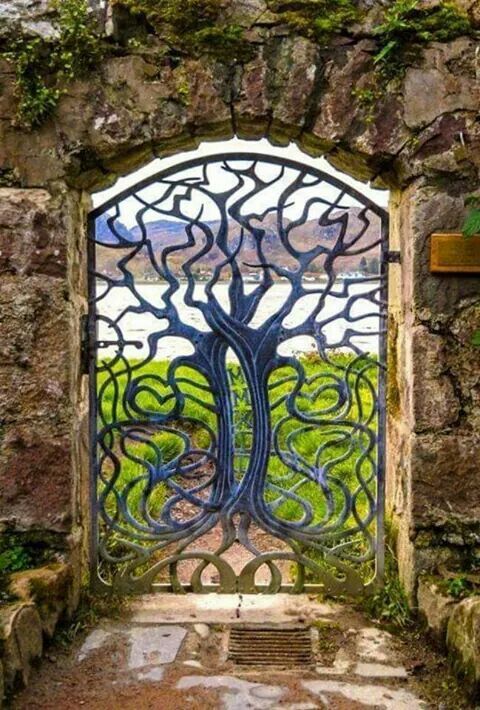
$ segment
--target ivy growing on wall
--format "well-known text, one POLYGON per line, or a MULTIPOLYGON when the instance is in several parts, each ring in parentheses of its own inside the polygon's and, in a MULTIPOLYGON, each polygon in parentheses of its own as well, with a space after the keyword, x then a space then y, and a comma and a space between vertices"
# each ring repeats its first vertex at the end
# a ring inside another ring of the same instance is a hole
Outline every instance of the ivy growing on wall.
POLYGON ((57 0, 57 37, 48 41, 38 37, 30 39, 19 38, 10 42, 4 56, 15 65, 16 85, 19 98, 18 113, 18 120, 24 127, 33 128, 40 125, 54 110, 68 83, 75 78, 85 75, 88 70, 96 65, 102 56, 102 48, 95 21, 89 12, 89 8, 86 0, 57 0))

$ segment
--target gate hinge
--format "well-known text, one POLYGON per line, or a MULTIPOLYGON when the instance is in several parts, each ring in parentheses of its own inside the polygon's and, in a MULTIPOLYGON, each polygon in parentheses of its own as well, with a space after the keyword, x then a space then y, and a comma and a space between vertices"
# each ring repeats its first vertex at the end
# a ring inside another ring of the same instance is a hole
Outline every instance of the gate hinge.
POLYGON ((82 314, 80 321, 80 327, 81 331, 80 336, 81 358, 81 374, 89 374, 90 347, 90 341, 89 324, 90 320, 88 314, 82 314))
POLYGON ((387 263, 401 263, 401 256, 400 251, 388 251, 386 255, 386 259, 387 263))

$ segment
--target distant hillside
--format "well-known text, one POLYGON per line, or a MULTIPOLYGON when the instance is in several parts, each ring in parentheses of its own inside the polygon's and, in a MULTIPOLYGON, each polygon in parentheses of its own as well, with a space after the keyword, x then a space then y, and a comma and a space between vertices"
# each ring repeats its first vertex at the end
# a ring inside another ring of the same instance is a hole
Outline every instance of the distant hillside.
MULTIPOLYGON (((230 249, 239 248, 237 261, 243 273, 256 272, 252 264, 258 264, 256 236, 259 240, 266 261, 285 268, 297 268, 298 262, 284 247, 277 233, 276 215, 269 214, 261 223, 251 223, 252 231, 244 230, 243 240, 240 246, 241 226, 232 220, 228 227, 228 242, 230 249), (257 228, 257 234, 252 233, 257 228)), ((159 265, 163 255, 173 273, 182 274, 182 265, 203 250, 209 237, 198 227, 193 228, 191 238, 193 245, 188 247, 189 237, 184 223, 170 220, 159 220, 146 223, 148 238, 159 265)), ((319 225, 317 218, 291 229, 289 240, 292 247, 302 253, 309 251, 320 245, 330 250, 339 235, 340 223, 319 225)), ((374 273, 378 267, 378 247, 370 246, 365 253, 342 257, 336 260, 336 272, 349 272, 367 268, 374 273)), ((97 271, 115 277, 120 277, 117 263, 129 250, 97 246, 97 271)), ((213 246, 195 261, 192 268, 201 278, 208 278, 217 264, 225 260, 225 256, 217 246, 213 246)), ((140 280, 151 280, 157 277, 145 247, 128 263, 128 269, 140 280)), ((119 240, 109 227, 106 216, 102 216, 97 222, 97 240, 108 245, 118 244, 119 240)), ((362 227, 359 217, 360 208, 351 208, 348 212, 348 227, 344 240, 347 244, 358 235, 362 227)), ((137 244, 141 237, 140 227, 136 226, 129 230, 120 221, 114 221, 114 229, 120 239, 137 244)), ((379 220, 371 224, 353 250, 364 249, 378 240, 379 220)), ((324 257, 319 256, 311 267, 311 273, 321 273, 324 257)), ((206 225, 215 239, 218 234, 221 223, 212 221, 206 225)), ((224 269, 224 277, 229 278, 229 270, 224 269)), ((342 214, 335 213, 334 218, 342 214)))
POLYGON ((118 237, 130 240, 132 235, 126 226, 121 221, 117 220, 113 220, 113 227, 111 228, 108 223, 109 215, 103 214, 97 218, 95 225, 96 235, 97 240, 105 244, 114 244, 118 242, 118 237))

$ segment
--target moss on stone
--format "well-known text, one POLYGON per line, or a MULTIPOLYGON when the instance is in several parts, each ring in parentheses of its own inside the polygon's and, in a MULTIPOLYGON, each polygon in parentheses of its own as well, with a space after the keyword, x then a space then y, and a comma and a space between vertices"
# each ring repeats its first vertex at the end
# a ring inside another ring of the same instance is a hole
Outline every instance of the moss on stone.
POLYGON ((480 598, 477 596, 462 600, 453 611, 448 625, 447 638, 447 646, 451 663, 455 671, 463 680, 464 685, 473 698, 478 699, 480 692, 480 657, 478 643, 478 637, 480 629, 480 598))
POLYGON ((114 4, 126 7, 134 14, 141 14, 158 34, 173 33, 178 36, 187 33, 194 33, 206 27, 210 27, 217 21, 222 4, 221 0, 185 0, 181 3, 176 0, 165 0, 161 3, 156 0, 115 0, 114 4))
POLYGON ((165 0, 161 4, 155 0, 115 0, 114 5, 128 9, 132 14, 143 17, 156 35, 168 43, 172 49, 193 56, 209 54, 223 61, 246 60, 252 56, 252 49, 243 37, 244 31, 242 27, 222 21, 221 12, 224 6, 223 0, 186 0, 180 4, 177 0, 165 0))
MULTIPOLYGON (((33 128, 42 124, 54 111, 69 82, 81 77, 97 65, 105 52, 118 51, 122 47, 109 45, 99 35, 96 20, 87 0, 54 0, 56 36, 48 38, 22 36, 11 40, 3 55, 15 65, 18 100, 18 124, 24 128, 33 128)), ((114 9, 123 16, 128 28, 128 49, 138 51, 153 34, 161 40, 161 53, 196 57, 207 54, 225 63, 250 61, 256 53, 256 45, 248 41, 245 28, 227 21, 228 0, 162 0, 113 0, 114 9), (142 37, 135 37, 135 17, 139 17, 137 24, 142 37)), ((444 0, 432 7, 425 6, 416 0, 396 0, 385 10, 383 21, 372 31, 379 47, 375 57, 377 71, 365 85, 352 93, 363 108, 366 122, 373 123, 379 98, 384 92, 384 82, 401 76, 406 66, 417 59, 419 47, 431 41, 448 41, 464 34, 472 34, 474 29, 468 16, 452 2, 444 0)), ((306 37, 326 47, 335 35, 349 34, 353 24, 363 19, 359 0, 266 0, 274 24, 286 24, 295 35, 306 37)), ((184 103, 188 98, 185 92, 179 96, 184 103)))
POLYGON ((333 36, 344 31, 354 22, 359 19, 360 14, 358 4, 355 0, 267 0, 267 7, 279 16, 280 21, 285 22, 297 33, 315 40, 323 45, 327 45, 333 36))
POLYGON ((20 533, 5 531, 0 536, 0 575, 34 568, 40 565, 51 561, 55 555, 55 548, 50 537, 47 534, 43 540, 38 534, 20 533))
POLYGON ((359 105, 363 108, 365 115, 365 122, 367 125, 373 123, 376 115, 378 103, 382 96, 381 88, 377 84, 373 83, 371 86, 363 88, 355 87, 352 92, 352 96, 357 100, 359 105))

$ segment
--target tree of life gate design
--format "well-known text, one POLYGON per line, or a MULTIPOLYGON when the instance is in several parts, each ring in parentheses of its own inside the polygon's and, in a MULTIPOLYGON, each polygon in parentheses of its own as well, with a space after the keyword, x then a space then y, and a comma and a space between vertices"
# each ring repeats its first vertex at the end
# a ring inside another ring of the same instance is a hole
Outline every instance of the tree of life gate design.
POLYGON ((156 174, 105 203, 92 213, 90 227, 90 349, 94 587, 124 593, 154 591, 243 593, 322 590, 332 594, 361 594, 380 581, 382 573, 387 214, 363 195, 327 174, 292 161, 264 155, 237 153, 194 160, 156 174))

